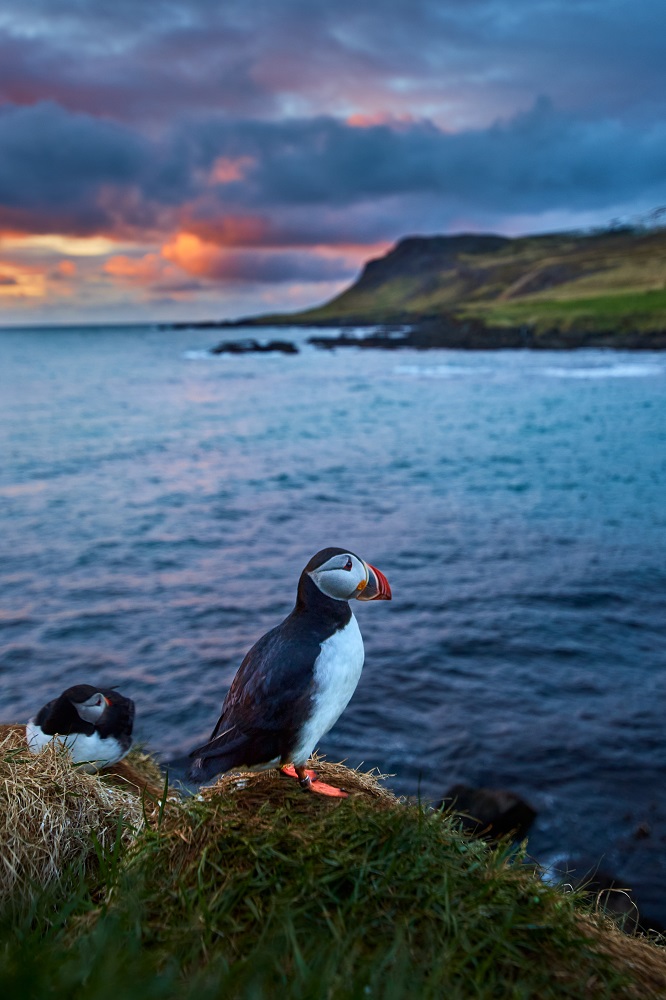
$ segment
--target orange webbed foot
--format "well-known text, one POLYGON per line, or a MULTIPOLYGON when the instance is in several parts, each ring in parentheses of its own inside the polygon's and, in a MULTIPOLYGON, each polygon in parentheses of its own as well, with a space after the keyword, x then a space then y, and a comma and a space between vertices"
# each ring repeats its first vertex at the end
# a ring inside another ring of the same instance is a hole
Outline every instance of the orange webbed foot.
POLYGON ((303 789, 329 797, 343 798, 348 797, 348 793, 343 790, 327 784, 321 781, 318 777, 316 772, 312 770, 308 770, 304 767, 297 768, 293 765, 288 765, 280 768, 281 772, 287 776, 296 778, 303 789))

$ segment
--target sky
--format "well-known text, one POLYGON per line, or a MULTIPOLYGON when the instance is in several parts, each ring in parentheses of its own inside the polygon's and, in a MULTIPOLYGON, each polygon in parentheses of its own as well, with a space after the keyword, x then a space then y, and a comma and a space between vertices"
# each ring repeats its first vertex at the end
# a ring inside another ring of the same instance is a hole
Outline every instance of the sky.
POLYGON ((72 0, 5 0, 0 8, 0 325, 175 321, 233 318, 320 304, 351 283, 367 260, 381 255, 403 236, 475 231, 514 235, 607 225, 614 220, 635 221, 666 204, 666 7, 661 0, 72 0))

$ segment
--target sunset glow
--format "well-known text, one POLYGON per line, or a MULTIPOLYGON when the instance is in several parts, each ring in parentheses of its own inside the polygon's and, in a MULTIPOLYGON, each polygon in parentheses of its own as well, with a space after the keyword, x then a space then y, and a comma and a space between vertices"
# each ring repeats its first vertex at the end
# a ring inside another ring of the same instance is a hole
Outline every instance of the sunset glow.
POLYGON ((0 26, 0 324, 234 317, 270 300, 278 310, 312 305, 349 284, 364 263, 405 235, 476 231, 516 233, 604 225, 612 219, 635 219, 666 202, 666 128, 655 95, 663 93, 662 8, 658 1, 578 4, 482 0, 466 6, 446 0, 306 6, 291 0, 213 6, 200 0, 134 7, 131 16, 94 0, 62 19, 45 0, 12 0, 0 26), (631 23, 632 46, 624 44, 631 23))

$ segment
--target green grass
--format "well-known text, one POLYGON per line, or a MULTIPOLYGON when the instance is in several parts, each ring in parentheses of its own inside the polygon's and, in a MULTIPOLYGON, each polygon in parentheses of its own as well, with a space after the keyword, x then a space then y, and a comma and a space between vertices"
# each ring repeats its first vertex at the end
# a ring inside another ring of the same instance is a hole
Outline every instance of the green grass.
MULTIPOLYGON (((566 331, 576 326, 585 329, 623 329, 653 330, 666 328, 666 289, 628 292, 624 291, 609 294, 567 299, 547 299, 510 301, 490 305, 481 312, 488 323, 509 326, 525 323, 540 328, 554 325, 566 331)), ((468 315, 480 315, 477 307, 463 311, 468 315)))
POLYGON ((140 835, 128 856, 118 840, 111 850, 100 854, 96 882, 72 872, 66 883, 6 917, 0 961, 0 991, 3 996, 40 1000, 84 994, 90 1000, 206 1000, 219 997, 260 998, 461 998, 619 998, 651 994, 633 991, 637 973, 599 947, 599 928, 581 912, 580 898, 546 886, 506 845, 493 849, 463 836, 453 819, 418 807, 359 796, 334 802, 301 792, 286 779, 263 785, 168 808, 155 828, 140 835))

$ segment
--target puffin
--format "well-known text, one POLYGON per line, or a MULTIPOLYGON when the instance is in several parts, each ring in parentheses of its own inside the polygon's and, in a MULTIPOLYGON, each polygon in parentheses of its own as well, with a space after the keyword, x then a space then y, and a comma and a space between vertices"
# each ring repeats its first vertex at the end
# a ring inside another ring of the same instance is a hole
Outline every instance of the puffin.
POLYGON ((134 702, 112 688, 99 689, 88 684, 77 684, 67 689, 58 697, 45 704, 26 725, 26 739, 29 750, 35 755, 55 739, 67 749, 74 763, 82 765, 86 771, 93 772, 118 762, 128 753, 132 743, 132 732, 135 710, 134 702))
POLYGON ((194 760, 189 773, 190 780, 200 785, 221 772, 279 768, 283 774, 297 779, 303 789, 334 797, 347 797, 344 791, 323 783, 306 765, 319 740, 332 728, 352 697, 359 681, 364 661, 362 635, 348 602, 355 601, 391 600, 391 587, 383 573, 349 550, 329 546, 316 553, 303 569, 298 583, 296 603, 288 617, 264 635, 247 652, 233 680, 222 707, 221 714, 208 742, 190 752, 194 760))

